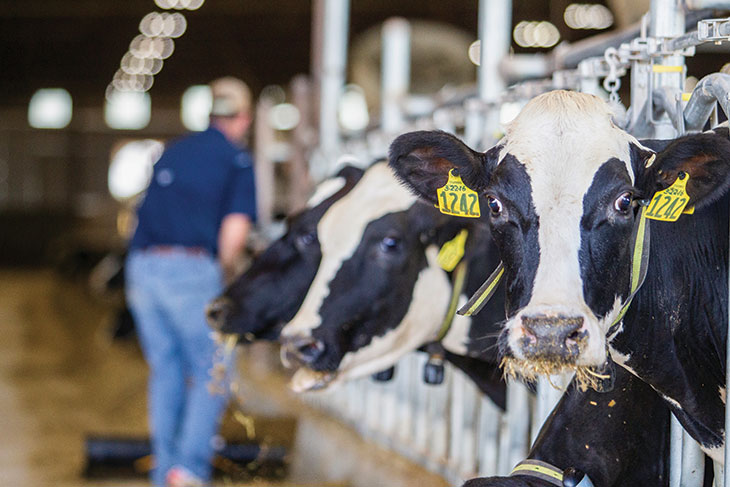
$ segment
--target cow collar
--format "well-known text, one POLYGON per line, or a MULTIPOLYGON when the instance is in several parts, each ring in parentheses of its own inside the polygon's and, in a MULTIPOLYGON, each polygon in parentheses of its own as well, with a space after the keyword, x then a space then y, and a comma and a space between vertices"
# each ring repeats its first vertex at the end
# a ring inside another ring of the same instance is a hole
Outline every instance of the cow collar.
POLYGON ((580 487, 594 487, 594 485, 588 476, 580 472, 579 478, 573 478, 577 472, 573 469, 569 469, 565 471, 566 473, 562 470, 549 463, 533 459, 526 459, 515 466, 510 475, 511 476, 520 475, 534 477, 547 482, 557 487, 563 487, 568 484, 564 483, 566 475, 571 478, 569 480, 571 486, 580 487), (578 480, 578 483, 573 483, 578 480))
POLYGON ((563 483, 564 475, 562 470, 546 462, 532 459, 526 459, 515 466, 509 476, 522 475, 534 477, 545 481, 557 487, 563 487, 563 483))
POLYGON ((645 280, 647 271, 650 251, 650 230, 646 214, 647 202, 640 202, 639 216, 635 224, 632 236, 633 246, 630 294, 610 326, 606 335, 609 337, 615 333, 633 299, 645 280))
MULTIPOLYGON (((646 213, 647 202, 639 200, 639 215, 635 222, 632 234, 632 249, 631 286, 629 295, 609 328, 607 336, 615 332, 635 296, 645 279, 648 267, 650 234, 646 213)), ((482 309, 493 295, 504 274, 504 267, 502 261, 485 282, 458 312, 459 315, 470 316, 476 314, 482 309)))
POLYGON ((457 311, 458 301, 466 283, 467 271, 467 261, 461 260, 457 265, 453 273, 452 291, 449 306, 436 339, 439 343, 448 333, 451 327, 455 315, 457 311))
POLYGON ((468 260, 463 259, 468 230, 462 229, 456 237, 443 245, 439 255, 439 263, 444 270, 452 273, 452 291, 448 308, 439 331, 434 341, 425 345, 424 350, 429 354, 424 370, 424 381, 429 384, 439 384, 443 382, 444 376, 444 369, 443 365, 445 352, 442 342, 450 330, 456 313, 459 299, 466 283, 468 268, 468 260), (444 254, 449 254, 450 258, 441 258, 444 254))
POLYGON ((466 252, 466 245, 469 234, 468 229, 464 228, 459 231, 455 237, 444 243, 439 251, 438 258, 438 262, 442 269, 451 273, 452 281, 452 291, 448 307, 435 341, 440 342, 448 333, 451 327, 457 309, 459 298, 466 284, 467 266, 468 259, 463 259, 466 252))

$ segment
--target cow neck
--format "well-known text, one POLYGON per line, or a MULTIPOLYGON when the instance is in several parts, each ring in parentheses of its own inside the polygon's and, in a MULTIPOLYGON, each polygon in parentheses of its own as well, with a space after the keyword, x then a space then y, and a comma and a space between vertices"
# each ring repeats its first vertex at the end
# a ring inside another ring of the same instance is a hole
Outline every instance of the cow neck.
POLYGON ((723 436, 726 395, 725 371, 727 330, 728 208, 730 204, 730 195, 725 194, 721 199, 690 217, 684 215, 675 223, 653 225, 652 253, 662 258, 653 258, 645 288, 637 296, 624 321, 624 329, 611 340, 611 353, 617 363, 653 387, 666 401, 686 431, 702 445, 703 450, 715 460, 722 461, 723 436))

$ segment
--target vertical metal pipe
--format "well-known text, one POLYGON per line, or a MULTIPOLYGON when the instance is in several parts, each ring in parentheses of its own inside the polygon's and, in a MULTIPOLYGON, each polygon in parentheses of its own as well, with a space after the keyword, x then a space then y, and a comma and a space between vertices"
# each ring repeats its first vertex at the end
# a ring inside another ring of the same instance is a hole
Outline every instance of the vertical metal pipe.
POLYGON ((324 11, 324 4, 325 0, 312 0, 312 14, 310 58, 310 73, 312 80, 312 94, 311 101, 312 105, 311 114, 311 122, 316 133, 319 127, 319 113, 321 86, 322 64, 322 58, 324 11))
POLYGON ((429 447, 428 456, 429 460, 428 464, 430 469, 438 470, 439 466, 446 457, 448 450, 448 428, 447 417, 448 392, 449 390, 448 383, 451 379, 451 374, 450 367, 446 363, 444 383, 436 387, 430 386, 425 386, 428 391, 428 422, 430 426, 430 434, 428 440, 429 447))
POLYGON ((682 449, 682 440, 683 428, 672 413, 670 424, 670 464, 669 487, 679 487, 681 479, 682 449))
POLYGON ((479 476, 484 477, 492 476, 497 474, 497 463, 499 444, 499 429, 501 421, 501 411, 488 397, 484 396, 481 399, 478 442, 479 446, 479 468, 478 472, 479 476))
MULTIPOLYGON (((650 36, 659 39, 676 37, 685 33, 685 15, 683 6, 680 0, 652 0, 650 7, 650 36)), ((676 88, 683 91, 684 71, 685 63, 684 56, 676 55, 674 56, 665 56, 657 60, 653 67, 653 71, 648 74, 652 77, 654 90, 664 87, 676 88)), ((678 133, 665 113, 655 126, 655 138, 674 138, 678 133)))
POLYGON ((464 412, 461 437, 460 440, 462 444, 460 472, 464 478, 475 477, 477 470, 477 460, 478 456, 477 452, 478 442, 477 440, 478 426, 477 420, 478 416, 478 406, 481 393, 477 390, 473 381, 467 379, 465 382, 465 391, 464 412))
POLYGON ((464 454, 464 445, 461 438, 464 421, 464 404, 466 400, 465 395, 466 383, 466 379, 460 371, 455 370, 453 376, 450 409, 450 440, 449 463, 451 467, 458 472, 460 472, 461 461, 464 454))
MULTIPOLYGON (((529 399, 529 392, 525 385, 520 382, 513 380, 509 380, 507 386, 507 397, 506 399, 508 427, 509 445, 507 453, 507 474, 512 468, 526 457, 529 449, 529 432, 530 422, 529 399)), ((500 465, 501 469, 505 465, 500 465)))
POLYGON ((294 129, 292 133, 292 150, 290 160, 288 176, 289 189, 287 209, 288 213, 292 214, 304 208, 313 187, 308 168, 307 159, 310 142, 308 138, 312 131, 311 100, 313 87, 310 79, 304 75, 296 75, 290 83, 290 90, 292 94, 292 102, 298 109, 301 116, 300 122, 294 129))
POLYGON ((268 123, 270 112, 274 104, 270 98, 263 97, 258 100, 256 107, 255 130, 255 155, 257 215, 258 225, 265 229, 269 228, 273 218, 273 213, 275 189, 274 163, 269 155, 269 150, 275 142, 274 130, 268 123))
POLYGON ((500 61, 508 54, 511 43, 511 32, 512 4, 511 0, 480 0, 479 5, 478 22, 479 38, 481 42, 480 53, 480 66, 478 70, 478 92, 481 99, 488 102, 495 102, 505 89, 505 82, 500 73, 499 66, 500 61))
POLYGON ((531 444, 535 440, 543 424, 560 400, 566 387, 573 375, 553 375, 549 378, 545 377, 538 378, 537 391, 537 395, 534 409, 532 413, 532 423, 530 436, 531 444))
MULTIPOLYGON (((648 120, 641 120, 645 116, 642 109, 645 105, 649 97, 649 82, 651 74, 651 66, 647 61, 635 59, 631 61, 630 111, 630 119, 628 125, 630 127, 636 127, 642 121, 641 125, 648 124, 648 120)), ((647 35, 649 15, 645 14, 641 19, 640 39, 645 39, 647 35)))
POLYGON ((403 125, 403 103, 408 93, 410 78, 410 41, 411 31, 409 22, 402 18, 390 18, 384 22, 382 29, 381 80, 381 126, 384 133, 392 134, 400 130, 403 125))
POLYGON ((322 19, 320 25, 322 29, 322 50, 320 78, 319 147, 325 158, 336 153, 340 140, 337 119, 337 111, 339 99, 344 85, 347 55, 350 0, 323 0, 323 6, 322 19))
POLYGON ((684 430, 683 435, 682 466, 682 471, 680 487, 702 487, 704 482, 705 464, 705 456, 697 442, 684 430))
MULTIPOLYGON (((723 476, 723 486, 730 487, 730 449, 728 446, 728 428, 730 425, 730 409, 727 405, 727 395, 728 385, 730 385, 730 305, 728 307, 729 316, 728 323, 728 332, 726 338, 726 400, 725 423, 724 467, 723 476)), ((728 272, 728 291, 730 294, 730 269, 728 272)), ((717 473, 717 468, 714 469, 717 473)), ((730 303, 730 296, 728 302, 730 303)))
POLYGON ((499 129, 499 108, 494 106, 507 86, 499 70, 499 62, 508 55, 511 43, 512 7, 512 0, 479 0, 479 18, 478 22, 479 38, 481 42, 480 51, 480 65, 478 69, 478 93, 481 100, 490 105, 484 117, 483 128, 479 131, 492 140, 499 129))

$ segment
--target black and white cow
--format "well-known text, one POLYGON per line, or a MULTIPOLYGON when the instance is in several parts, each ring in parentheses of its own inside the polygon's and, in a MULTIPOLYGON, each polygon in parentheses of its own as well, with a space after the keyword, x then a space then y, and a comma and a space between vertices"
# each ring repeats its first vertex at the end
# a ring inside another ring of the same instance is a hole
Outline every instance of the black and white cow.
MULTIPOLYGON (((303 317, 299 314, 281 333, 291 359, 309 365, 295 375, 295 386, 302 390, 368 373, 390 365, 394 354, 409 352, 418 340, 407 342, 412 334, 426 332, 429 337, 438 332, 444 310, 439 304, 442 294, 428 302, 415 298, 405 306, 400 306, 397 292, 413 292, 428 265, 430 248, 437 248, 463 227, 470 231, 464 259, 469 263, 472 277, 463 291, 468 294, 481 284, 481 276, 497 264, 494 249, 482 224, 468 219, 454 220, 456 227, 447 225, 450 218, 442 215, 431 205, 415 203, 405 210, 390 212, 363 224, 357 244, 346 255, 340 246, 348 244, 348 239, 341 240, 341 230, 347 229, 352 210, 373 211, 373 195, 385 190, 397 192, 403 189, 393 185, 380 164, 366 172, 356 187, 325 214, 318 230, 323 251, 322 266, 335 265, 328 258, 335 254, 342 260, 324 292, 323 304, 317 310, 318 327, 297 328, 296 333, 288 333, 289 327, 303 317), (427 306, 432 315, 408 320, 408 311, 415 306, 427 306), (403 348, 397 339, 387 339, 400 326, 406 327, 398 337, 411 346, 403 348), (368 351, 368 345, 380 338, 381 342, 368 351), (431 232, 423 230, 425 223, 434 226, 431 232), (421 329, 408 331, 413 325, 421 329), (355 357, 346 362, 347 355, 355 357)), ((605 394, 571 388, 543 428, 528 458, 549 462, 562 468, 578 466, 589 473, 596 486, 666 485, 668 408, 652 389, 626 372, 617 371, 613 391, 605 394)), ((498 294, 482 313, 470 319, 460 316, 443 344, 454 352, 447 357, 459 366, 459 359, 472 362, 461 366, 502 407, 504 395, 503 383, 494 375, 498 358, 494 349, 494 330, 505 305, 498 294), (479 377, 479 372, 492 375, 492 385, 487 377, 479 377)), ((551 486, 543 480, 518 476, 493 485, 512 485, 551 486)))
MULTIPOLYGON (((571 392, 548 421, 529 457, 549 462, 564 467, 578 465, 600 482, 596 485, 656 485, 646 479, 657 479, 664 475, 664 442, 661 436, 666 422, 666 412, 656 411, 639 396, 633 395, 631 387, 621 386, 621 380, 617 379, 616 392, 621 391, 622 396, 606 396, 595 402, 591 398, 581 401, 581 391, 571 392), (621 469, 609 469, 599 459, 595 466, 587 452, 599 452, 602 444, 615 449, 615 458, 620 458, 621 469), (579 427, 572 440, 564 444, 564 428, 568 428, 567 418, 584 417, 583 424, 591 424, 595 426, 589 433, 580 433, 579 427), (639 402, 650 415, 632 419, 621 407, 639 402), (655 443, 644 448, 653 454, 640 456, 635 453, 643 444, 638 439, 655 437, 655 443), (610 421, 608 426, 617 426, 618 430, 612 432, 598 424, 603 420, 617 417, 622 415, 619 421, 610 421), (637 467, 630 462, 633 457, 642 459, 637 467), (653 418, 655 423, 647 423, 646 418, 653 418), (590 404, 589 408, 582 408, 582 403, 590 404), (613 435, 613 442, 606 440, 613 435)), ((236 298, 235 306, 250 309, 259 298, 268 304, 255 313, 244 313, 245 319, 236 318, 239 314, 226 307, 217 318, 229 317, 216 327, 228 333, 278 335, 277 326, 287 313, 293 315, 306 294, 305 286, 287 287, 287 300, 280 300, 281 289, 290 281, 312 282, 321 256, 319 244, 317 228, 321 213, 315 219, 309 219, 306 213, 318 210, 316 206, 301 215, 292 219, 288 233, 268 251, 267 265, 254 273, 255 281, 250 284, 251 276, 242 278, 240 282, 255 289, 257 293, 246 293, 232 289, 227 291, 228 299, 236 298), (318 262, 314 266, 304 264, 302 260, 318 262)), ((479 283, 479 276, 495 265, 494 258, 475 255, 486 246, 478 226, 474 226, 467 244, 465 259, 469 260, 472 280, 465 291, 470 293, 479 283)), ((482 332, 475 333, 476 328, 461 326, 457 323, 447 340, 447 347, 459 351, 465 347, 493 354, 492 342, 482 343, 482 332), (471 331, 469 339, 465 339, 467 330, 471 331)), ((496 377, 489 378, 488 374, 495 372, 493 364, 463 355, 450 354, 446 356, 453 361, 464 361, 460 369, 473 372, 469 376, 482 381, 487 377, 487 383, 495 381, 496 377)), ((530 478, 522 484, 507 483, 501 485, 552 485, 530 478)), ((320 194, 329 194, 347 186, 339 181, 329 191, 319 190, 320 194)), ((498 295, 490 306, 496 306, 492 313, 498 314, 502 305, 498 295)), ((486 311, 473 318, 483 320, 490 311, 486 311)), ((465 225, 468 220, 457 220, 460 227, 465 225)), ((407 229, 402 226, 397 230, 403 234, 407 229)), ((422 211, 433 210, 420 204, 422 211)), ((413 283, 401 282, 407 286, 413 287, 413 283)), ((586 394, 596 394, 589 390, 586 394)))
MULTIPOLYGON (((454 221, 429 205, 422 203, 399 183, 384 162, 370 167, 355 188, 327 211, 318 225, 322 255, 320 267, 299 312, 282 331, 283 356, 287 362, 302 366, 293 377, 292 386, 299 391, 323 387, 390 367, 403 356, 438 337, 453 293, 451 276, 437 262, 438 249, 464 228, 469 228, 465 258, 474 270, 464 289, 474 291, 480 284, 481 272, 498 263, 496 252, 487 246, 489 235, 485 224, 477 222, 454 221)), ((504 406, 504 385, 499 374, 496 340, 505 305, 497 298, 473 325, 470 318, 457 316, 442 341, 447 359, 463 370, 499 405, 504 406)))
POLYGON ((435 202, 436 189, 444 185, 450 169, 457 168, 465 184, 488 199, 491 229, 505 266, 507 320, 501 340, 502 350, 515 369, 553 371, 603 365, 609 357, 647 383, 662 396, 683 425, 713 460, 723 462, 725 387, 725 345, 727 338, 728 190, 730 147, 727 129, 660 142, 640 142, 614 125, 603 101, 588 94, 555 91, 533 99, 507 129, 499 144, 485 153, 474 152, 452 135, 438 132, 417 132, 400 136, 391 146, 391 163, 398 175, 423 197, 435 202), (687 192, 695 214, 680 216, 676 222, 651 221, 650 254, 645 284, 638 291, 623 320, 612 326, 629 296, 633 252, 632 233, 638 213, 638 204, 688 174, 687 192))
POLYGON ((272 244, 259 256, 255 258, 248 270, 227 287, 224 292, 209 305, 207 312, 210 326, 221 333, 239 335, 242 341, 265 340, 277 340, 282 326, 291 319, 299 308, 319 266, 321 254, 317 232, 317 225, 322 216, 332 204, 348 193, 361 178, 364 170, 351 166, 345 166, 333 177, 322 182, 309 200, 305 209, 289 218, 287 232, 272 244))

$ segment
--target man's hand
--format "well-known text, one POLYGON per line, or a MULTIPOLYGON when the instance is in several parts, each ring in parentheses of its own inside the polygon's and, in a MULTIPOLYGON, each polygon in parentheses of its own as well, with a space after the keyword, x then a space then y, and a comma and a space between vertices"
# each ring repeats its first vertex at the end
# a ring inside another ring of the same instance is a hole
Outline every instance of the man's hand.
POLYGON ((241 213, 232 213, 225 216, 222 222, 218 237, 219 259, 224 275, 225 282, 229 283, 236 274, 239 260, 245 248, 251 226, 251 221, 248 215, 241 213))

